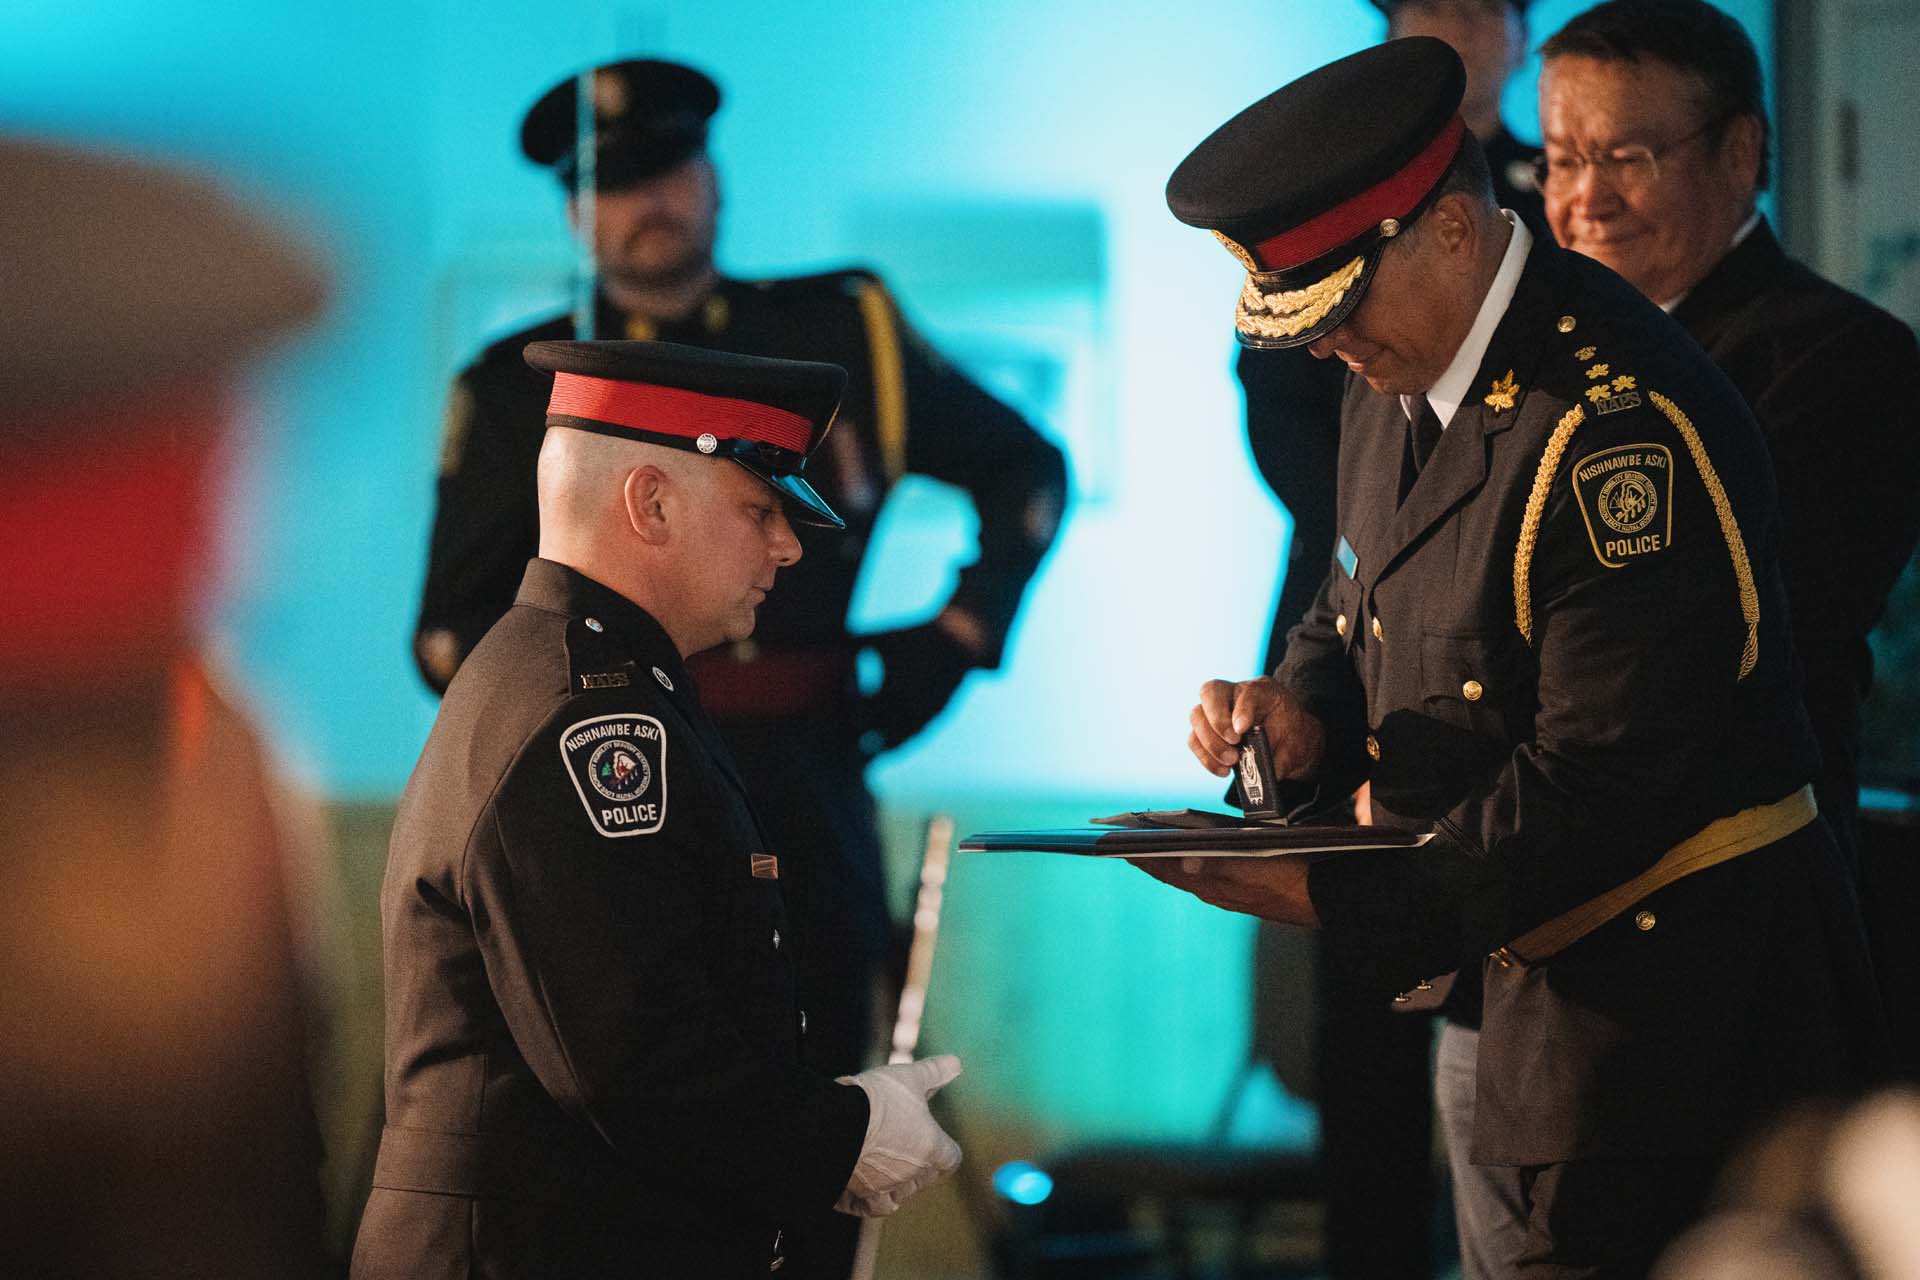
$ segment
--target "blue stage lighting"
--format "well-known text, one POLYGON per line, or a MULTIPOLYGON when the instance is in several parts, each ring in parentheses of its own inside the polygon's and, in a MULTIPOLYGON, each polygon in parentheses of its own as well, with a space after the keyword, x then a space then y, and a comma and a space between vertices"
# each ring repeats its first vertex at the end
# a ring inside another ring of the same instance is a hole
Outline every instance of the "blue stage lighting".
POLYGON ((1043 1170, 1028 1162, 1017 1160, 1003 1164, 994 1173, 992 1183, 996 1191, 1006 1199, 1021 1205, 1037 1205, 1049 1197, 1053 1189, 1053 1178, 1043 1170))

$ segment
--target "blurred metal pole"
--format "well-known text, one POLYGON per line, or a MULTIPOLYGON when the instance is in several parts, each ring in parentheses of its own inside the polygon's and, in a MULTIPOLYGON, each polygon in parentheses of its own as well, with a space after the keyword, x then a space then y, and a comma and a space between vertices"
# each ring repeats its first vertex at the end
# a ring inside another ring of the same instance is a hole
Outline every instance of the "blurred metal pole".
POLYGON ((573 305, 573 326, 575 340, 593 340, 596 336, 597 263, 594 249, 596 229, 595 198, 597 191, 597 122, 594 99, 595 72, 590 66, 579 74, 576 85, 576 116, 574 208, 581 259, 576 272, 573 305))
MULTIPOLYGON (((913 934, 902 991, 896 1014, 888 1062, 901 1065, 912 1061, 918 1043, 937 940, 949 859, 953 842, 954 822, 948 814, 935 814, 928 823, 913 919, 913 934)), ((850 1280, 873 1280, 879 1245, 881 1219, 863 1218, 850 1280)))

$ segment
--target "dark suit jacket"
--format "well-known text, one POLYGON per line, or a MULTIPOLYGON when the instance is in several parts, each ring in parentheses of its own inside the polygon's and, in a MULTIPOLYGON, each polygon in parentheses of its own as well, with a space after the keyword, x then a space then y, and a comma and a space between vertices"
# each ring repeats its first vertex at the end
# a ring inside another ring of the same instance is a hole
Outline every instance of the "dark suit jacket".
POLYGON ((1824 759, 1817 786, 1820 802, 1849 847, 1859 779, 1860 705, 1872 680, 1872 655, 1866 639, 1920 537, 1920 360, 1913 332, 1900 320, 1788 258, 1763 220, 1672 312, 1740 390, 1758 421, 1772 455, 1779 491, 1783 533, 1781 567, 1792 615, 1795 646, 1805 668, 1807 705, 1824 759))
MULTIPOLYGON (((1349 857, 1315 865, 1310 886, 1334 963, 1377 980, 1382 997, 1494 947, 1644 870, 1672 846, 1717 818, 1789 795, 1810 780, 1817 757, 1799 696, 1779 570, 1779 520, 1768 456, 1740 396, 1675 324, 1611 272, 1539 238, 1465 402, 1403 502, 1395 504, 1408 428, 1399 402, 1353 382, 1343 408, 1337 552, 1321 594, 1291 638, 1279 675, 1330 728, 1322 786, 1339 795, 1370 778, 1377 820, 1437 832, 1420 851, 1349 857)), ((1489 968, 1474 1159, 1515 1164, 1711 1148, 1770 1098, 1841 1070, 1835 949, 1851 924, 1830 839, 1820 825, 1657 893, 1640 904, 1656 927, 1637 929, 1633 910, 1538 967, 1489 968), (1800 969, 1763 1000, 1751 966, 1800 969)))
POLYGON ((865 1095, 805 1068, 779 880, 767 876, 766 845, 729 758, 664 630, 635 604, 572 570, 540 559, 529 563, 515 608, 479 644, 452 685, 400 805, 381 899, 386 998, 386 1136, 355 1251, 354 1277, 765 1276, 783 1225, 829 1208, 845 1186, 866 1135, 865 1095))

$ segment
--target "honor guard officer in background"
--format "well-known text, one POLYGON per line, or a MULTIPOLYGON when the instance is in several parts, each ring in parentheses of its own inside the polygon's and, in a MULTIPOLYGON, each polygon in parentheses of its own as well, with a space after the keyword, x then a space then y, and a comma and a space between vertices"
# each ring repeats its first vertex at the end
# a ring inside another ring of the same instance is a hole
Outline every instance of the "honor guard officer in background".
POLYGON ((452 393, 416 650, 424 678, 440 690, 484 631, 507 609, 536 539, 534 472, 551 380, 519 357, 527 341, 579 337, 657 339, 732 352, 833 362, 850 371, 840 418, 809 475, 849 525, 790 570, 762 609, 756 635, 694 660, 709 713, 721 726, 763 815, 791 909, 811 1055, 831 1071, 858 1071, 874 1039, 872 993, 890 930, 874 804, 863 774, 874 753, 905 743, 939 713, 972 667, 996 667, 1025 587, 1052 540, 1066 489, 1062 456, 1023 420, 942 359, 905 325, 880 280, 863 270, 755 282, 724 277, 712 261, 720 190, 705 138, 721 93, 705 74, 677 63, 642 60, 613 63, 592 72, 595 175, 589 190, 576 171, 577 78, 560 82, 527 113, 519 139, 526 156, 557 176, 577 225, 589 200, 598 285, 593 335, 575 335, 571 318, 558 317, 495 344, 457 378, 452 393), (965 489, 979 516, 979 558, 961 571, 953 597, 929 624, 871 637, 848 634, 847 611, 881 504, 892 485, 910 471, 965 489), (885 679, 873 697, 860 695, 855 660, 864 645, 882 655, 885 679))
POLYGON ((801 474, 837 407, 846 373, 831 365, 736 356, 658 343, 538 342, 525 358, 554 383, 538 463, 540 554, 526 565, 514 605, 473 650, 447 694, 397 815, 382 901, 386 994, 386 1131, 355 1254, 354 1277, 605 1276, 713 1277, 831 1273, 787 1251, 790 1223, 831 1208, 882 1215, 958 1163, 959 1150, 927 1113, 926 1098, 959 1070, 952 1057, 876 1069, 840 1081, 806 1064, 782 892, 788 860, 770 840, 684 658, 750 636, 777 574, 802 555, 788 519, 838 528, 840 519, 801 474))
POLYGON ((1337 542, 1320 592, 1271 677, 1206 684, 1191 718, 1191 750, 1216 774, 1228 774, 1247 727, 1264 724, 1279 773, 1335 802, 1370 781, 1374 822, 1432 834, 1422 849, 1325 860, 1227 860, 1157 873, 1224 907, 1323 930, 1327 960, 1381 998, 1483 956, 1486 999, 1471 1158, 1522 1169, 1528 1237, 1516 1267, 1522 1276, 1637 1276, 1697 1207, 1726 1144, 1785 1100, 1856 1080, 1878 1048, 1854 912, 1833 841, 1810 796, 1818 756, 1801 702, 1779 569, 1779 515, 1764 440, 1735 391, 1670 318, 1607 269, 1559 248, 1496 208, 1482 152, 1458 114, 1465 71, 1444 43, 1413 37, 1333 62, 1246 109, 1198 146, 1169 180, 1168 204, 1184 222, 1214 231, 1249 271, 1236 322, 1245 337, 1341 360, 1355 375, 1343 400, 1337 542))
MULTIPOLYGON (((1426 1017, 1397 1013, 1350 987, 1334 965, 1314 967, 1313 1090, 1319 1107, 1322 1162, 1327 1178, 1326 1230, 1329 1268, 1334 1279, 1424 1273, 1431 1269, 1432 1144, 1429 1094, 1431 1025, 1426 1017)), ((1243 390, 1248 443, 1260 474, 1293 523, 1262 668, 1271 671, 1284 653, 1286 634, 1302 618, 1319 587, 1335 541, 1335 487, 1341 399, 1349 373, 1338 361, 1316 361, 1305 349, 1243 343, 1234 366, 1243 390)), ((1536 168, 1539 151, 1516 140, 1501 118, 1501 95, 1526 56, 1525 0, 1373 0, 1386 17, 1388 38, 1426 35, 1447 41, 1466 66, 1466 89, 1459 113, 1488 158, 1497 202, 1521 216, 1537 235, 1546 230, 1536 168)), ((1278 980, 1295 966, 1302 943, 1265 927, 1256 938, 1256 976, 1278 980)), ((1296 1022, 1298 1014, 1263 997, 1256 1024, 1278 1024, 1267 1034, 1257 1025, 1255 1054, 1281 1055, 1258 1042, 1296 1022)))

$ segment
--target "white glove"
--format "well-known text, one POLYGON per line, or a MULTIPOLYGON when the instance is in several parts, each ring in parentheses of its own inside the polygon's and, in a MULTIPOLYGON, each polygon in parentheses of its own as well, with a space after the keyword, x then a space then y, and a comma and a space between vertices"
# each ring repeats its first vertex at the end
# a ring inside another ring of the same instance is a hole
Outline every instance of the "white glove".
POLYGON ((960 1059, 949 1054, 899 1065, 881 1066, 837 1081, 862 1088, 868 1097, 870 1113, 863 1147, 847 1187, 834 1206, 839 1211, 861 1217, 885 1217, 920 1190, 960 1167, 961 1149, 931 1116, 927 1103, 934 1093, 961 1073, 960 1059))

